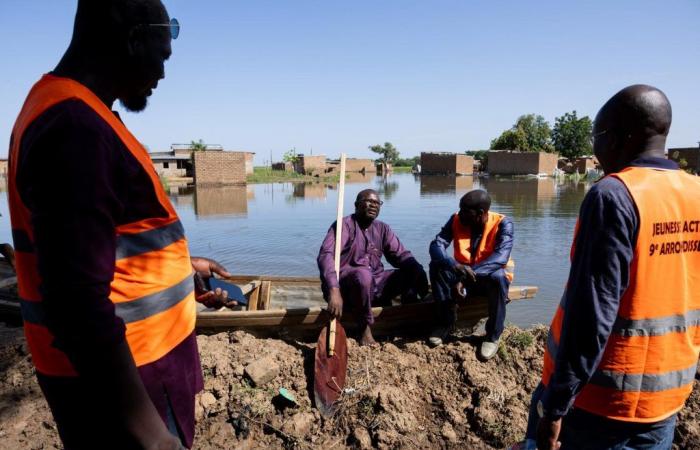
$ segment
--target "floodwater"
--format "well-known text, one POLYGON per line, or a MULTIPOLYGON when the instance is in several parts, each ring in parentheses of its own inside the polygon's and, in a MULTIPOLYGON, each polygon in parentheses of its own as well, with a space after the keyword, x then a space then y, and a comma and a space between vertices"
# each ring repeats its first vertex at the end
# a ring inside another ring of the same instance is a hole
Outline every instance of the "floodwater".
MULTIPOLYGON (((515 224, 515 243, 512 256, 515 262, 515 284, 539 286, 540 291, 535 299, 511 303, 508 312, 508 321, 520 326, 549 322, 559 301, 569 270, 568 256, 574 227, 580 204, 589 186, 585 183, 563 182, 552 179, 522 179, 430 176, 416 176, 409 174, 392 174, 386 179, 372 175, 350 174, 346 184, 344 214, 352 214, 355 195, 362 189, 373 188, 379 191, 384 202, 379 219, 389 223, 403 243, 427 269, 429 261, 428 245, 453 212, 457 210, 459 198, 470 189, 481 188, 487 190, 493 198, 492 210, 512 217, 515 224)), ((171 198, 185 227, 193 255, 208 256, 223 262, 232 273, 317 276, 316 256, 322 240, 336 215, 337 185, 323 183, 277 183, 230 187, 172 189, 171 198)))
MULTIPOLYGON (((549 322, 559 301, 569 270, 569 249, 580 204, 589 186, 585 183, 564 182, 553 179, 524 179, 429 176, 415 176, 411 174, 392 174, 386 179, 372 175, 350 174, 346 182, 344 214, 352 214, 355 195, 362 189, 371 188, 378 190, 384 202, 379 219, 390 224, 403 243, 427 269, 429 261, 428 245, 458 206, 459 198, 469 190, 479 188, 487 190, 493 198, 492 210, 512 217, 515 224, 515 243, 512 257, 516 263, 514 284, 539 286, 539 293, 535 299, 510 303, 508 311, 508 321, 520 326, 549 322)), ((337 185, 323 183, 277 183, 211 188, 172 188, 170 197, 185 227, 193 255, 211 257, 223 263, 232 273, 317 276, 316 256, 322 240, 336 215, 337 185)), ((9 214, 6 195, 0 195, 0 242, 10 242, 9 214)))

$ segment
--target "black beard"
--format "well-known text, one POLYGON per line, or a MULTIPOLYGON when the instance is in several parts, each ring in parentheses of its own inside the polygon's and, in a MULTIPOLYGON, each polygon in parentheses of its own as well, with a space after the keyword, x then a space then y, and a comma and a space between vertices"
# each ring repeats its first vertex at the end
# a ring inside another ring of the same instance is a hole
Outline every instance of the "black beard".
POLYGON ((144 110, 147 106, 148 102, 148 98, 144 95, 145 96, 137 96, 126 98, 120 98, 119 101, 122 106, 128 111, 133 112, 140 112, 144 110))

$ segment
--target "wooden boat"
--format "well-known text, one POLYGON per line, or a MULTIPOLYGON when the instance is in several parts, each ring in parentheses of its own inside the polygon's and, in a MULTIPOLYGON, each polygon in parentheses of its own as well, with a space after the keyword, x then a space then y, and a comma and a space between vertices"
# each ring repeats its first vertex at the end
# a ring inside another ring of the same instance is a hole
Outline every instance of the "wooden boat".
MULTIPOLYGON (((285 336, 303 339, 317 336, 318 330, 329 321, 321 292, 319 279, 315 277, 294 277, 237 275, 227 279, 241 287, 249 302, 248 308, 238 307, 234 309, 212 310, 198 304, 196 328, 202 332, 209 333, 228 330, 245 330, 260 336, 285 336)), ((374 335, 413 335, 428 332, 435 324, 435 306, 433 302, 402 304, 372 308, 375 318, 374 335)), ((474 297, 459 305, 458 312, 458 327, 472 330, 488 313, 488 303, 485 297, 474 297)), ((20 308, 14 278, 5 276, 0 282, 0 316, 20 318, 20 308)), ((509 293, 511 302, 534 298, 538 290, 533 286, 511 286, 509 293)), ((350 313, 342 317, 343 326, 352 330, 358 323, 350 313)), ((0 269, 0 277, 4 275, 0 269)))
MULTIPOLYGON (((202 308, 197 315, 197 329, 210 332, 226 329, 244 329, 257 334, 276 334, 296 336, 314 336, 329 320, 321 292, 319 278, 313 277, 239 276, 230 277, 229 281, 241 286, 249 299, 249 307, 245 310, 223 310, 215 311, 202 308)), ((432 301, 423 303, 401 304, 372 308, 375 319, 373 330, 375 335, 421 334, 426 332, 435 325, 435 305, 432 301)), ((484 297, 473 297, 458 306, 458 327, 471 330, 484 318, 488 317, 488 300, 484 297)), ((510 286, 509 295, 511 302, 534 298, 539 288, 532 286, 510 286)), ((351 329, 358 325, 351 313, 343 316, 342 321, 345 327, 351 329)))

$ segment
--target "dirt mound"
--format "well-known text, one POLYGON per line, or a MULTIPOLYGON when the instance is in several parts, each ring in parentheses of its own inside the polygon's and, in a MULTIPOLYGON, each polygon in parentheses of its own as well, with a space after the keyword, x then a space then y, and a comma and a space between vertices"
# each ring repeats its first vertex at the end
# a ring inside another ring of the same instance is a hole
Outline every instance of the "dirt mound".
MULTIPOLYGON (((469 337, 459 338, 437 349, 430 349, 420 341, 395 339, 374 349, 358 347, 353 339, 349 340, 349 366, 347 386, 337 415, 324 420, 312 406, 314 344, 258 339, 244 331, 198 337, 205 379, 205 390, 197 397, 197 430, 195 449, 265 448, 463 448, 478 449, 503 448, 521 438, 524 432, 531 393, 538 381, 547 328, 541 327, 529 330, 507 328, 498 356, 486 364, 476 360, 476 341, 469 337), (283 402, 279 394, 279 388, 286 388, 298 400, 296 406, 283 402)), ((0 448, 60 448, 55 426, 35 379, 21 329, 0 328, 0 448)), ((678 448, 700 448, 700 394, 697 388, 679 418, 676 436, 678 448)))
POLYGON ((0 325, 0 448, 7 449, 54 449, 62 448, 52 416, 37 382, 23 333, 21 328, 8 328, 0 325))
MULTIPOLYGON (((349 340, 349 369, 347 386, 352 391, 343 395, 340 411, 333 417, 325 421, 312 406, 311 378, 315 345, 274 340, 261 340, 242 332, 199 337, 206 384, 198 406, 198 449, 299 447, 306 448, 354 447, 359 448, 503 448, 521 439, 524 434, 531 394, 539 381, 547 329, 543 326, 524 331, 510 326, 504 334, 498 356, 488 363, 479 362, 476 357, 477 340, 472 337, 459 338, 437 349, 430 349, 422 341, 396 339, 375 349, 358 347, 353 339, 349 340), (264 365, 279 368, 279 374, 262 387, 254 387, 244 373, 246 365, 264 360, 264 365), (300 406, 280 410, 274 406, 274 398, 279 388, 285 388, 294 393, 300 406)), ((679 448, 700 448, 700 394, 697 387, 680 419, 676 438, 679 448)))

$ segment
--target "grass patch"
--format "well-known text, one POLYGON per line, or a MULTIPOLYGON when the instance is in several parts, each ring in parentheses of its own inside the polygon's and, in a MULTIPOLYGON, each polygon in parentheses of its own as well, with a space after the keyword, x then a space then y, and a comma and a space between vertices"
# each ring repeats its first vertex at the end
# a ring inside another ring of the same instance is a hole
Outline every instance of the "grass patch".
POLYGON ((287 182, 304 182, 309 181, 332 182, 337 182, 339 178, 337 175, 316 177, 313 176, 300 174, 296 172, 290 172, 282 170, 272 170, 267 167, 254 167, 254 171, 252 175, 248 175, 246 179, 247 183, 264 183, 287 182))
POLYGON ((512 358, 511 349, 517 351, 522 351, 533 345, 535 341, 535 337, 533 333, 527 330, 521 330, 515 327, 509 326, 503 336, 499 344, 498 353, 499 357, 506 362, 512 358))
POLYGON ((409 166, 400 166, 398 167, 394 167, 392 168, 394 173, 410 173, 412 168, 409 166))
POLYGON ((517 332, 512 335, 508 338, 508 343, 512 346, 522 350, 532 345, 534 341, 534 336, 530 332, 526 331, 520 331, 522 332, 517 332))

